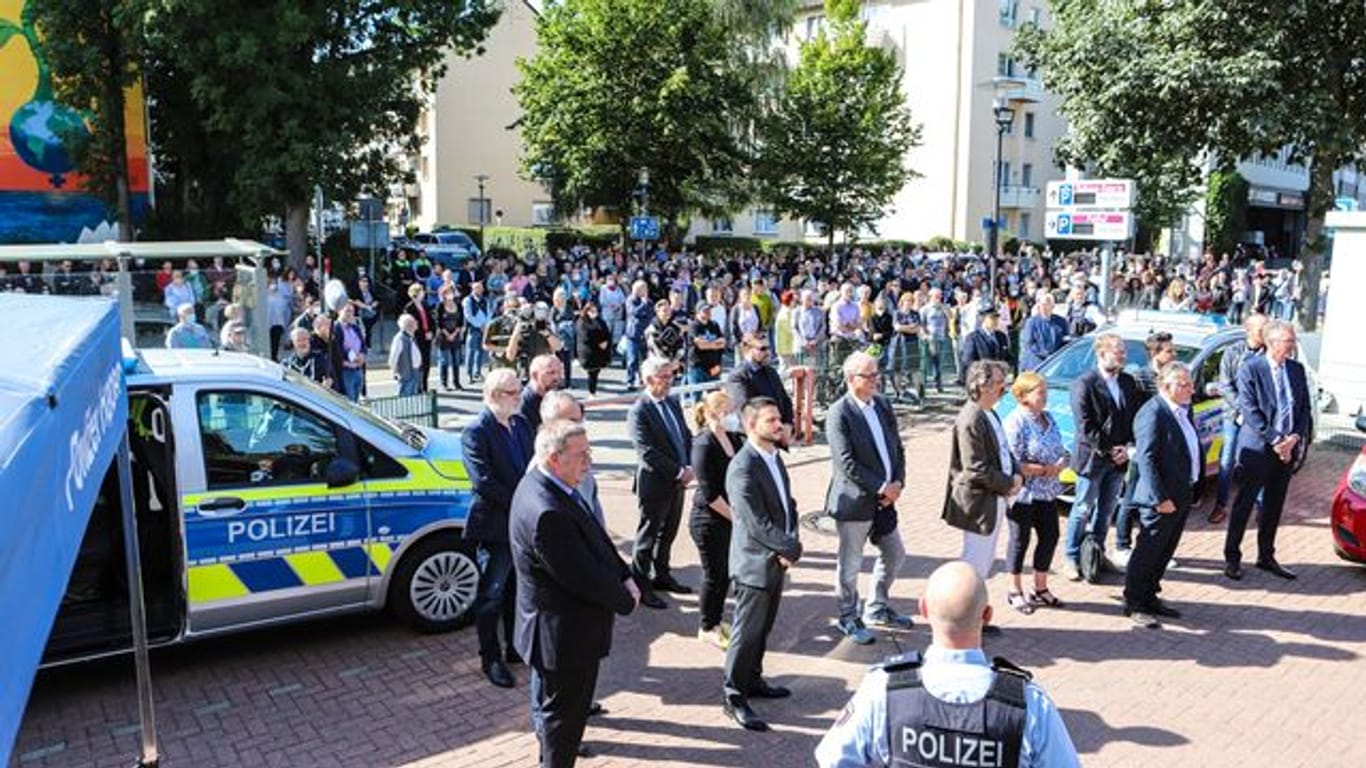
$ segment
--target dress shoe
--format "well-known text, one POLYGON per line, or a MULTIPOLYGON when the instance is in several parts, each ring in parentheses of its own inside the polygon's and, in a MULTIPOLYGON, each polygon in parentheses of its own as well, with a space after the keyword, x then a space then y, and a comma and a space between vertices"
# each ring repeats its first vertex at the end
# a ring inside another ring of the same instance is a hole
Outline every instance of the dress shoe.
POLYGON ((513 688, 515 685, 515 681, 511 673, 503 661, 496 660, 486 662, 482 665, 482 669, 485 675, 492 684, 498 687, 505 688, 513 688))
POLYGON ((1181 618, 1181 612, 1159 599, 1155 598, 1147 607, 1147 612, 1159 617, 1173 619, 1177 619, 1181 618))
POLYGON ((1275 560, 1259 561, 1255 564, 1257 568, 1268 572, 1283 579, 1289 580, 1293 580, 1297 578, 1297 574, 1281 565, 1275 560))
POLYGON ((581 744, 576 749, 577 756, 581 758, 590 758, 594 756, 594 752, 585 744, 581 744))
POLYGON ((768 724, 760 718, 743 699, 736 700, 728 699, 723 703, 723 713, 746 730, 761 732, 770 730, 768 724))
POLYGON ((658 595, 653 592, 645 592, 641 594, 640 603, 648 608, 657 609, 665 609, 667 605, 658 595))
POLYGON ((1241 566, 1237 563, 1226 563, 1223 572, 1225 576, 1231 580, 1237 581, 1241 580, 1243 576, 1241 566))
POLYGON ((651 582, 655 590, 675 594, 692 594, 694 589, 677 581, 670 576, 670 577, 656 579, 651 582))
POLYGON ((774 699, 786 698, 791 696, 791 690, 783 686, 773 685, 761 680, 759 684, 752 690, 750 695, 757 698, 774 699))
POLYGON ((594 701, 590 707, 588 713, 588 717, 595 717, 605 715, 608 711, 600 701, 594 701))

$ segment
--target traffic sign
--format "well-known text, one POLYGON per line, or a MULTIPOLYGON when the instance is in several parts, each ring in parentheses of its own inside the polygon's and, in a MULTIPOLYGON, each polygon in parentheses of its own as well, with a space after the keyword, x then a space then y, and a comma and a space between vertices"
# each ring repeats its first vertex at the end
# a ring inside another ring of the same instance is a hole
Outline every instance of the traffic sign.
POLYGON ((1108 241, 1120 241, 1129 239, 1133 235, 1134 223, 1132 214, 1127 211, 1064 211, 1048 210, 1045 216, 1045 235, 1047 239, 1062 239, 1108 241))
POLYGON ((1132 180, 1122 179, 1101 179, 1095 180, 1049 181, 1046 187, 1046 207, 1050 209, 1100 209, 1123 210, 1131 208, 1134 202, 1135 186, 1132 180))
POLYGON ((658 240, 660 231, 659 218, 651 216, 635 216, 630 219, 630 235, 632 240, 658 240))

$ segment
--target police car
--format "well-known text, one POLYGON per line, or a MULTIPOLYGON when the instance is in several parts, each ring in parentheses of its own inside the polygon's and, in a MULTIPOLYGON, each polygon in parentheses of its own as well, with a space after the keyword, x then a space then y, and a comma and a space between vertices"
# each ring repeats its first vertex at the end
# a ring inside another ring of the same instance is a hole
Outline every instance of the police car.
MULTIPOLYGON (((149 636, 160 644, 265 625, 351 611, 386 608, 419 631, 452 630, 466 618, 476 594, 479 574, 472 548, 461 538, 471 496, 458 435, 391 423, 269 361, 245 355, 198 350, 144 350, 125 359, 136 510, 149 636)), ((48 663, 125 650, 129 643, 117 474, 110 472, 93 515, 47 648, 48 663)))
MULTIPOLYGON (((1046 378, 1048 389, 1046 410, 1057 422, 1065 446, 1075 447, 1075 425, 1070 403, 1070 389, 1073 381, 1097 365, 1092 343, 1098 333, 1116 333, 1124 340, 1127 360, 1125 370, 1131 373, 1149 365, 1145 342, 1150 332, 1163 331, 1172 334, 1177 359, 1190 367, 1195 386, 1193 405, 1194 422, 1203 452, 1206 476, 1217 476, 1222 445, 1222 422, 1226 405, 1218 389, 1219 368, 1223 355, 1247 336, 1242 328, 1229 326, 1221 316, 1192 313, 1130 310, 1120 313, 1114 324, 1068 343, 1046 360, 1037 371, 1046 378)), ((1003 420, 1019 405, 1008 390, 995 408, 1003 420)), ((1065 487, 1064 497, 1069 499, 1076 477, 1068 468, 1060 475, 1065 487)), ((1309 371, 1311 389, 1317 390, 1313 373, 1309 371)))

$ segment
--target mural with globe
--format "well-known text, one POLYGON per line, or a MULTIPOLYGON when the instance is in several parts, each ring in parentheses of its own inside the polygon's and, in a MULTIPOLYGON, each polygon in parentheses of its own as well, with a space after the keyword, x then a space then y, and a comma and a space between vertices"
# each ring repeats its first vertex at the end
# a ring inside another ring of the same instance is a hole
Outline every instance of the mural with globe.
MULTIPOLYGON (((6 129, 0 133, 0 243, 76 242, 84 233, 109 230, 104 224, 114 217, 103 201, 83 191, 83 181, 74 166, 73 148, 88 136, 87 124, 79 107, 56 101, 50 70, 43 56, 42 44, 25 12, 25 0, 0 0, 0 124, 6 129)), ((149 200, 149 174, 143 96, 138 86, 129 90, 125 117, 128 146, 130 192, 135 220, 144 218, 149 200)))

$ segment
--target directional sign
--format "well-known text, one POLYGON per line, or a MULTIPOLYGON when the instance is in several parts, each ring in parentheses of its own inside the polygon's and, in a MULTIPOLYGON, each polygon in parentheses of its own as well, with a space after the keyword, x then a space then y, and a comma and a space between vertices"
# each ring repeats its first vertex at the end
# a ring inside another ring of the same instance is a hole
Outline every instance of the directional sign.
POLYGON ((1111 241, 1120 241, 1129 239, 1133 233, 1134 223, 1132 215, 1129 211, 1067 211, 1063 212, 1050 210, 1046 212, 1045 225, 1045 236, 1049 239, 1061 239, 1111 241))
POLYGON ((658 217, 644 216, 631 217, 630 224, 630 235, 632 240, 658 240, 660 230, 658 217))
POLYGON ((1134 202, 1135 186, 1131 180, 1123 179, 1102 179, 1096 180, 1050 181, 1046 187, 1046 207, 1050 209, 1060 208, 1125 210, 1131 208, 1134 202))

